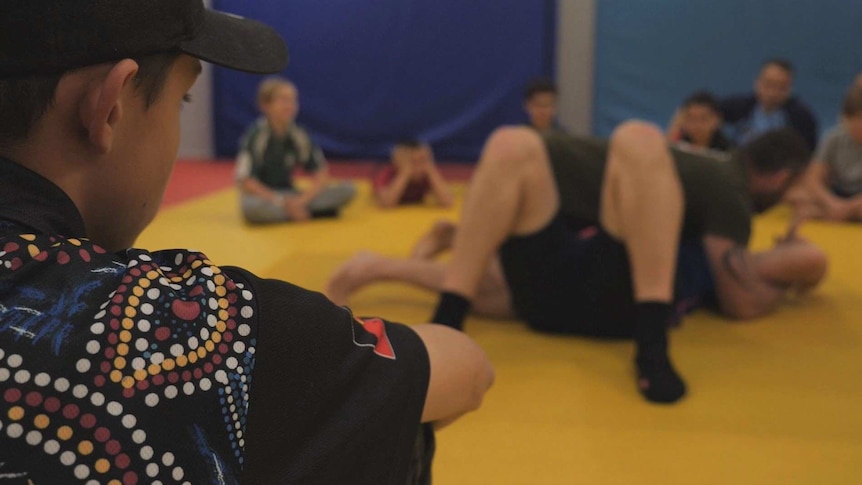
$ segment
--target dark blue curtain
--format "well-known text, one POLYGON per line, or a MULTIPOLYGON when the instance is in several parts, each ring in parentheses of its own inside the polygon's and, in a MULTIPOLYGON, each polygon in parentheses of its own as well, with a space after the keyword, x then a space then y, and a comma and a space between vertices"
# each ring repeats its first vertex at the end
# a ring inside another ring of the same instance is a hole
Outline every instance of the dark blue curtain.
POLYGON ((682 99, 693 90, 707 88, 720 95, 750 91, 762 61, 770 57, 785 57, 795 64, 797 70, 795 93, 813 108, 823 129, 835 124, 842 98, 854 75, 862 69, 862 2, 842 0, 731 0, 714 1, 696 0, 599 0, 596 30, 596 84, 593 120, 595 133, 605 136, 621 121, 633 117, 645 118, 665 125, 682 99))
MULTIPOLYGON (((386 157, 393 142, 412 136, 432 143, 439 159, 476 160, 484 138, 498 125, 523 121, 522 89, 531 78, 553 75, 555 0, 288 0, 215 0, 215 8, 263 21, 274 26, 286 39, 290 52, 289 66, 283 74, 299 87, 301 108, 299 123, 307 128, 329 157, 386 157)), ((236 151, 238 137, 257 114, 254 98, 260 77, 216 69, 214 86, 217 152, 221 156, 232 156, 236 151)))

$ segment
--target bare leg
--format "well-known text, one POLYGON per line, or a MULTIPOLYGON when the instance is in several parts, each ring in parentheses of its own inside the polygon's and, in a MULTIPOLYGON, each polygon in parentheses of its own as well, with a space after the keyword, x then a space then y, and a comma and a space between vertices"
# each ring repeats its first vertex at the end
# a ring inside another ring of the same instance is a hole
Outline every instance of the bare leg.
POLYGON ((511 235, 529 234, 542 228, 550 221, 558 210, 559 202, 557 191, 543 142, 537 134, 530 129, 508 127, 497 130, 488 140, 470 186, 465 202, 459 229, 455 235, 452 258, 446 269, 443 287, 446 292, 457 294, 469 300, 475 299, 481 278, 501 243, 511 235))
MULTIPOLYGON (((511 296, 498 255, 495 255, 491 260, 480 282, 476 299, 473 303, 473 310, 480 315, 501 318, 515 318, 511 303, 511 296)), ((411 257, 421 259, 430 260, 444 252, 451 249, 458 226, 453 222, 446 220, 441 220, 436 222, 430 231, 421 237, 413 249, 411 257)), ((434 291, 442 291, 442 288, 433 288, 434 291)))
POLYGON ((611 138, 602 196, 601 223, 603 228, 625 245, 630 261, 635 300, 638 304, 636 327, 637 357, 640 390, 650 401, 673 402, 685 395, 685 385, 672 366, 667 354, 667 321, 670 316, 684 204, 681 184, 670 153, 660 129, 646 123, 633 121, 620 125, 611 138))
POLYGON ((617 129, 611 139, 603 191, 600 217, 603 228, 625 244, 631 263, 636 301, 653 301, 672 302, 676 267, 684 204, 681 185, 672 159, 661 132, 651 125, 640 122, 628 122, 617 129))
MULTIPOLYGON (((364 286, 378 282, 389 281, 402 282, 435 292, 441 292, 446 266, 442 263, 411 258, 407 259, 392 258, 368 252, 361 252, 338 269, 333 275, 327 285, 326 294, 335 304, 346 305, 350 296, 364 286)), ((510 294, 498 264, 492 264, 481 279, 473 309, 479 315, 495 318, 513 318, 510 294)))
POLYGON ((429 232, 421 236, 411 251, 411 258, 430 260, 444 252, 451 249, 456 231, 458 227, 454 222, 447 220, 438 220, 433 225, 429 232))

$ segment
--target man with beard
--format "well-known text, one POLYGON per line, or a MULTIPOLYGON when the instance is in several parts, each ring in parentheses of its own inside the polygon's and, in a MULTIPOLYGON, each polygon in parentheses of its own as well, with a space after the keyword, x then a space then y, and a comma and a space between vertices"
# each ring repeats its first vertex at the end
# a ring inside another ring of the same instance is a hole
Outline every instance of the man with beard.
POLYGON ((660 130, 644 122, 632 121, 622 124, 607 141, 560 135, 541 137, 530 128, 501 128, 488 139, 465 202, 461 223, 454 237, 453 253, 440 282, 441 297, 432 321, 461 329, 465 315, 482 298, 481 283, 496 252, 499 256, 515 314, 535 330, 607 338, 635 338, 638 389, 650 402, 677 402, 686 393, 686 385, 674 368, 668 353, 667 328, 682 308, 714 294, 719 309, 731 318, 748 319, 772 312, 789 290, 804 291, 818 284, 826 270, 826 257, 818 248, 796 236, 794 229, 769 252, 749 252, 752 214, 772 207, 806 166, 811 156, 804 139, 790 128, 759 135, 725 160, 669 149, 660 130))
POLYGON ((814 149, 817 143, 818 125, 815 115, 808 106, 792 93, 795 71, 793 65, 787 59, 773 58, 763 63, 752 93, 735 95, 722 99, 719 105, 727 133, 737 145, 741 145, 766 132, 785 127, 794 129, 804 137, 809 148, 814 149))

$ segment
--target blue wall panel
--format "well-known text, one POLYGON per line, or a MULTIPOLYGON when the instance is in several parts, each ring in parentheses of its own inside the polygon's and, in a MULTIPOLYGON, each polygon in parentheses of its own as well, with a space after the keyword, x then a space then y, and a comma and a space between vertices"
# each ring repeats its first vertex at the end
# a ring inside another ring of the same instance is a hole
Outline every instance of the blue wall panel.
MULTIPOLYGON (((299 86, 301 109, 299 120, 330 156, 385 157, 394 141, 406 137, 417 137, 433 143, 439 159, 475 160, 485 137, 500 124, 522 121, 521 94, 526 82, 535 77, 553 75, 555 1, 551 0, 391 0, 387 1, 327 0, 216 0, 215 8, 261 20, 275 27, 287 39, 291 60, 284 74, 299 86)), ((215 73, 216 152, 221 156, 234 155, 241 132, 256 117, 255 90, 261 78, 219 69, 215 73)))
POLYGON ((666 125, 679 101, 692 91, 705 88, 721 95, 750 91, 762 61, 770 57, 786 57, 795 64, 797 71, 795 92, 813 108, 819 119, 821 130, 835 124, 841 100, 854 75, 862 69, 862 3, 843 0, 597 0, 595 96, 593 114, 593 131, 606 137, 619 122, 632 117, 644 118, 666 125))

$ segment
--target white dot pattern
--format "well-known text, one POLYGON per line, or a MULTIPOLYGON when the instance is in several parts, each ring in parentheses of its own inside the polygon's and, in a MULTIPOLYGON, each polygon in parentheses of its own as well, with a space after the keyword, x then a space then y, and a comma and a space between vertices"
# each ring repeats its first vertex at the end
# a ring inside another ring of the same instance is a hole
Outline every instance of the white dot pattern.
POLYGON ((131 457, 138 474, 138 483, 183 482, 186 473, 173 452, 154 449, 146 443, 153 421, 136 417, 141 410, 123 400, 132 397, 157 413, 170 412, 170 406, 188 403, 185 396, 200 395, 224 400, 222 433, 228 432, 234 452, 218 458, 243 463, 242 453, 245 417, 255 342, 246 338, 252 334, 252 327, 244 321, 254 317, 254 307, 246 303, 236 304, 238 294, 246 302, 253 302, 253 294, 238 284, 226 281, 220 270, 205 263, 190 264, 197 258, 176 254, 177 273, 168 278, 157 271, 170 272, 171 268, 146 265, 153 258, 129 249, 127 272, 133 268, 137 270, 103 301, 96 316, 77 330, 89 331, 89 339, 69 339, 68 345, 77 345, 79 360, 73 360, 72 376, 52 375, 32 367, 22 368, 25 358, 0 348, 0 382, 13 381, 26 387, 18 399, 25 410, 21 423, 0 423, 0 431, 44 452, 68 468, 67 478, 90 484, 108 482, 110 477, 120 477, 129 464, 104 455, 106 450, 120 450, 131 457), (107 470, 94 468, 99 457, 109 457, 107 470), (182 329, 166 316, 175 315, 187 323, 182 329), (37 387, 42 389, 23 400, 24 393, 37 387), (39 407, 39 418, 25 406, 39 407), (199 309, 181 305, 202 305, 199 309))

